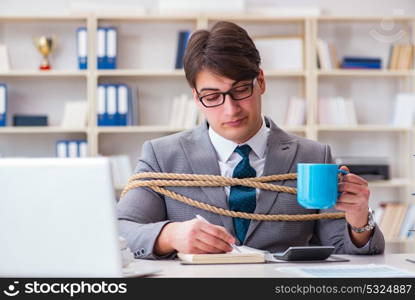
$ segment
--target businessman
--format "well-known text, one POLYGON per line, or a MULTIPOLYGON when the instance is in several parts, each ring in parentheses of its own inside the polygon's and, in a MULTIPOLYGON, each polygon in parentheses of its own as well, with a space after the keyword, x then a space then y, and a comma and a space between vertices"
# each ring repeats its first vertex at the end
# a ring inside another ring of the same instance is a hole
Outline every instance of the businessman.
MULTIPOLYGON (((290 173, 295 173, 297 163, 333 163, 329 146, 286 133, 261 112, 261 98, 266 90, 265 74, 260 67, 260 56, 252 40, 244 29, 230 22, 219 22, 210 30, 197 30, 190 38, 184 59, 185 74, 193 94, 195 103, 205 116, 206 121, 196 128, 176 134, 145 142, 135 172, 154 172, 207 174, 241 178, 290 173)), ((248 220, 217 215, 185 204, 159 194, 148 188, 139 188, 129 191, 117 206, 120 234, 127 239, 129 246, 138 258, 173 258, 177 252, 190 253, 221 253, 231 251, 233 243, 275 252, 284 250, 290 246, 319 245, 334 245, 336 253, 359 254, 378 254, 384 252, 384 238, 378 226, 374 224, 368 202, 370 193, 367 182, 356 174, 347 174, 339 185, 340 196, 334 208, 320 211, 301 207, 297 202, 295 195, 238 186, 228 187, 168 187, 173 191, 193 199, 230 210, 262 214, 308 214, 335 211, 345 211, 345 219, 298 222, 277 222, 248 220), (196 214, 203 216, 208 222, 195 218, 196 214)), ((287 180, 276 184, 295 187, 297 181, 287 180)))

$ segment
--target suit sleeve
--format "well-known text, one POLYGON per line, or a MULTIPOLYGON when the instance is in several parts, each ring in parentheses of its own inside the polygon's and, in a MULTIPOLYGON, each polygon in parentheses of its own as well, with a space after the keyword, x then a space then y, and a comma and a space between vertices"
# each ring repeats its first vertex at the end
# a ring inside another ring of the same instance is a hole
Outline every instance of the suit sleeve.
MULTIPOLYGON (((147 258, 151 259, 170 258, 175 257, 175 252, 162 257, 155 255, 153 251, 156 240, 164 226, 169 222, 166 216, 166 210, 164 196, 158 194, 152 190, 146 187, 141 187, 129 191, 117 204, 117 212, 118 218, 119 234, 126 239, 129 247, 136 258, 147 258)), ((148 141, 143 144, 142 153, 135 170, 135 173, 150 172, 161 172, 151 141, 148 141)))
MULTIPOLYGON (((375 227, 367 244, 360 248, 356 247, 352 241, 350 235, 349 226, 345 219, 337 219, 333 220, 323 219, 316 221, 314 231, 314 239, 318 241, 316 243, 323 245, 330 245, 335 246, 335 253, 342 254, 380 254, 384 252, 385 244, 383 235, 377 224, 375 227)), ((324 163, 333 163, 330 147, 326 144, 325 146, 324 163)), ((321 210, 320 213, 329 212, 334 212, 339 211, 334 209, 321 210)))

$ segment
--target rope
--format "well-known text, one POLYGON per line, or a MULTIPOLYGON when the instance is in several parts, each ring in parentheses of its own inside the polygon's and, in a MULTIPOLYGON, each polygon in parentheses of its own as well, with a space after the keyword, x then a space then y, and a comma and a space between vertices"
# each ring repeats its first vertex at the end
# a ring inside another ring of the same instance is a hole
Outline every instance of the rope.
POLYGON ((338 219, 346 217, 344 213, 329 213, 315 214, 293 215, 273 215, 249 213, 233 211, 204 203, 184 196, 168 190, 162 187, 170 186, 203 187, 233 186, 238 185, 285 193, 297 194, 297 188, 283 186, 267 183, 267 182, 298 179, 296 173, 283 174, 240 179, 213 175, 205 175, 185 174, 169 173, 146 172, 132 175, 121 194, 122 199, 129 190, 141 187, 147 187, 158 193, 186 204, 195 207, 217 214, 233 217, 262 221, 310 221, 322 219, 338 219))

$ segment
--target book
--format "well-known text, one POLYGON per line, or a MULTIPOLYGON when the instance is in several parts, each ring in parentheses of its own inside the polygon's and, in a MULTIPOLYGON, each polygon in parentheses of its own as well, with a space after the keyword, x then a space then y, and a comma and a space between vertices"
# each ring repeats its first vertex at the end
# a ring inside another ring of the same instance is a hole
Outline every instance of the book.
POLYGON ((103 27, 98 27, 97 30, 96 46, 97 64, 97 69, 105 69, 106 53, 106 29, 103 27))
POLYGON ((100 126, 106 126, 106 85, 102 84, 99 84, 97 88, 97 104, 96 108, 97 118, 97 125, 100 126))
POLYGON ((397 44, 391 46, 388 68, 392 70, 409 70, 413 68, 414 50, 414 45, 410 44, 397 44))
POLYGON ((404 238, 409 237, 409 230, 414 226, 415 222, 415 204, 410 204, 406 211, 404 219, 403 219, 399 234, 399 238, 404 238))
POLYGON ((76 158, 87 157, 87 141, 85 140, 59 140, 56 142, 55 149, 56 157, 61 158, 76 158))
POLYGON ((320 124, 325 125, 344 125, 355 126, 358 124, 356 110, 354 100, 350 98, 339 97, 335 97, 325 98, 319 99, 318 108, 318 119, 320 124))
POLYGON ((106 51, 104 68, 107 69, 116 69, 117 67, 117 29, 114 27, 107 27, 106 29, 105 27, 106 41, 106 51))
POLYGON ((264 263, 266 260, 266 255, 267 251, 263 251, 245 246, 235 246, 240 252, 235 251, 235 249, 230 252, 221 254, 190 254, 178 253, 178 257, 183 263, 190 264, 226 264, 249 263, 264 263))
POLYGON ((7 124, 7 112, 8 108, 7 89, 7 85, 5 84, 0 83, 0 127, 6 126, 7 124))
POLYGON ((88 47, 88 43, 87 39, 88 39, 87 35, 87 31, 86 27, 81 27, 77 29, 77 50, 78 64, 78 68, 81 70, 86 70, 87 68, 87 61, 88 55, 87 51, 88 47))
POLYGON ((107 120, 106 125, 109 126, 116 126, 117 124, 117 100, 118 102, 117 95, 117 87, 114 85, 107 85, 106 87, 107 91, 106 96, 107 96, 106 101, 106 114, 107 120))
POLYGON ((301 38, 293 37, 274 37, 258 37, 254 38, 254 43, 261 55, 261 65, 268 70, 291 70, 298 71, 303 70, 303 42, 301 38))
POLYGON ((112 156, 109 156, 109 158, 111 166, 113 181, 114 187, 122 189, 127 184, 130 177, 133 172, 133 168, 130 161, 129 157, 126 155, 116 155, 112 156))
POLYGON ((179 31, 178 35, 178 39, 176 56, 175 69, 182 69, 183 67, 183 60, 185 52, 190 35, 190 31, 184 30, 183 31, 179 31))
POLYGON ((318 62, 320 69, 324 70, 328 70, 333 69, 333 64, 331 58, 329 46, 327 42, 321 39, 317 39, 317 56, 318 62))
POLYGON ((408 127, 412 126, 413 122, 413 118, 415 109, 415 94, 409 93, 400 93, 396 95, 396 96, 393 114, 391 124, 396 127, 408 127))
POLYGON ((70 101, 65 103, 64 108, 64 112, 63 117, 61 123, 61 127, 68 128, 83 128, 87 125, 87 121, 88 103, 85 101, 70 101))
POLYGON ((187 128, 192 128, 199 123, 199 110, 195 104, 194 99, 186 94, 181 94, 180 96, 174 97, 171 103, 171 110, 169 122, 169 127, 178 129, 187 128))
POLYGON ((0 71, 9 71, 10 69, 10 65, 8 51, 7 46, 4 44, 0 44, 0 71))
POLYGON ((287 112, 285 116, 285 119, 284 124, 287 126, 300 126, 305 124, 306 104, 305 100, 300 98, 295 97, 291 97, 289 100, 287 108, 287 112))

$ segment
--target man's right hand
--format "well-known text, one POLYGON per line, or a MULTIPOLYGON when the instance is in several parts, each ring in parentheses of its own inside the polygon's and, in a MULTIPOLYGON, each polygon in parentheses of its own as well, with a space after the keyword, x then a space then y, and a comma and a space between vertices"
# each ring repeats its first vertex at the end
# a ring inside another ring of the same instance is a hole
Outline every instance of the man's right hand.
POLYGON ((195 218, 191 220, 183 222, 175 222, 167 224, 162 230, 156 241, 154 249, 155 254, 160 256, 168 254, 175 250, 182 253, 200 254, 211 253, 223 253, 232 251, 232 247, 231 244, 235 243, 235 238, 228 233, 224 227, 212 224, 206 222, 195 218))

